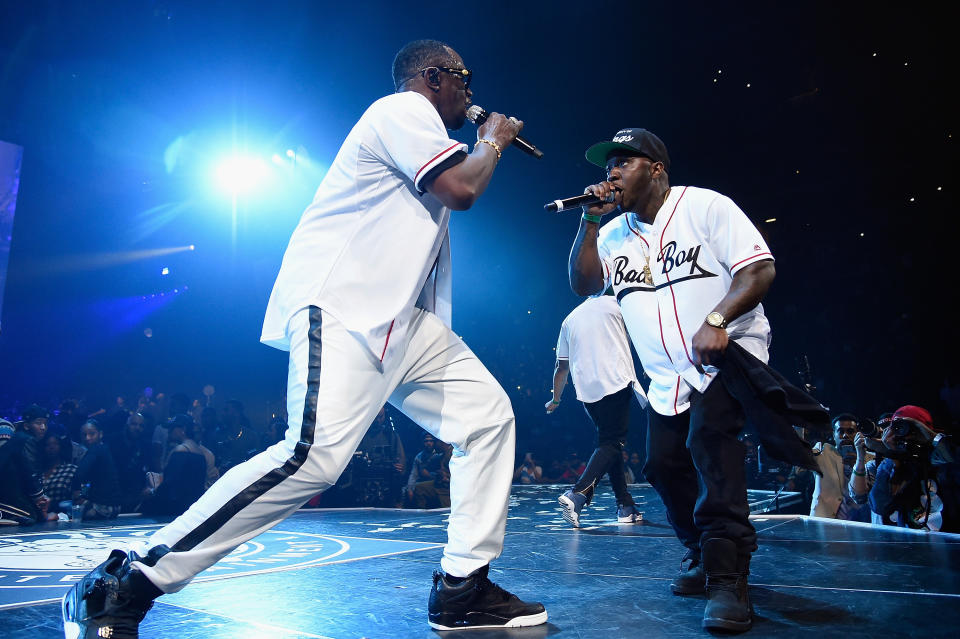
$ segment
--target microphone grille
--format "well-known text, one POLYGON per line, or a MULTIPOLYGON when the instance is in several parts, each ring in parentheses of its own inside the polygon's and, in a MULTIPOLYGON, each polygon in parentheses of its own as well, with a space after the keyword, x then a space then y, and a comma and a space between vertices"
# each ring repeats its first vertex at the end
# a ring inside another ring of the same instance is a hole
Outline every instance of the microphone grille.
POLYGON ((467 117, 473 124, 482 124, 486 119, 486 113, 483 108, 478 105, 474 104, 467 109, 467 117))

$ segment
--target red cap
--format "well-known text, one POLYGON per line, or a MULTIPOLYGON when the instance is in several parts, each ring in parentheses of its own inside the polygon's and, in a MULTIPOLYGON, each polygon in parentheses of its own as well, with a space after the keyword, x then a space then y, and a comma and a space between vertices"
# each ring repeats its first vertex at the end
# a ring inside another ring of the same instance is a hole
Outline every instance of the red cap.
POLYGON ((890 419, 892 421, 898 419, 909 419, 920 423, 933 430, 941 430, 934 425, 932 418, 929 412, 924 408, 912 405, 905 405, 896 410, 890 419))

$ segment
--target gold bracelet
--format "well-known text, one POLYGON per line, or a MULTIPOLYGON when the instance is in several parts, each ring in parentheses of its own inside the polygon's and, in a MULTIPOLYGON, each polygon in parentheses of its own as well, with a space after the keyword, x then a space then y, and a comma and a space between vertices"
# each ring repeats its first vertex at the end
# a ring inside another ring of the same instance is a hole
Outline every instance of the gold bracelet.
POLYGON ((477 143, 474 145, 476 150, 476 144, 484 143, 489 145, 496 151, 498 162, 501 157, 501 149, 499 145, 493 141, 483 138, 477 140, 477 143))

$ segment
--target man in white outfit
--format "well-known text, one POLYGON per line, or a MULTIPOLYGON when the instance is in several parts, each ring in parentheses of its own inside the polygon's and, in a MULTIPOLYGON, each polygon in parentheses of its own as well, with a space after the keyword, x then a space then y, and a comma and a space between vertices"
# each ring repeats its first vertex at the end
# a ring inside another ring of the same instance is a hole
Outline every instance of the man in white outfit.
POLYGON ((514 456, 514 418, 508 397, 494 378, 450 328, 450 262, 448 224, 451 209, 468 210, 487 187, 503 149, 514 141, 523 123, 493 112, 479 129, 474 150, 446 135, 465 123, 472 75, 456 52, 444 43, 423 39, 403 46, 393 63, 396 92, 373 103, 350 132, 291 238, 265 314, 262 342, 290 352, 287 390, 289 423, 285 439, 228 472, 184 514, 152 536, 146 557, 115 551, 108 560, 80 581, 63 601, 66 637, 137 636, 137 627, 156 596, 177 591, 240 544, 276 525, 318 492, 334 484, 381 406, 388 401, 440 440, 453 444, 448 541, 429 597, 429 624, 438 629, 537 625, 547 620, 542 604, 525 603, 488 580, 488 565, 502 550, 514 456))
POLYGON ((631 396, 636 394, 642 406, 646 406, 646 397, 637 380, 624 321, 615 297, 610 294, 589 298, 576 307, 563 321, 557 345, 552 399, 545 406, 548 415, 558 407, 568 376, 572 374, 576 395, 597 428, 597 445, 585 469, 574 486, 559 497, 565 519, 576 527, 580 526, 580 512, 591 501, 596 485, 604 474, 608 474, 617 502, 617 514, 619 523, 634 523, 641 517, 627 488, 622 453, 628 434, 631 396))

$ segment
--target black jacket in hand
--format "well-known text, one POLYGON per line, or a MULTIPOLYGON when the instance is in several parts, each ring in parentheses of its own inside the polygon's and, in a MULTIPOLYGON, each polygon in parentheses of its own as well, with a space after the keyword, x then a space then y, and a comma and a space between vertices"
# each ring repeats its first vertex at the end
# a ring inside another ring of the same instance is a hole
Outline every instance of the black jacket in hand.
POLYGON ((782 375, 761 361, 734 341, 730 340, 721 366, 719 378, 729 392, 742 407, 747 419, 753 426, 766 453, 776 459, 820 473, 819 467, 808 443, 797 434, 793 427, 805 428, 821 438, 830 436, 829 414, 826 408, 810 395, 789 383, 782 375))

